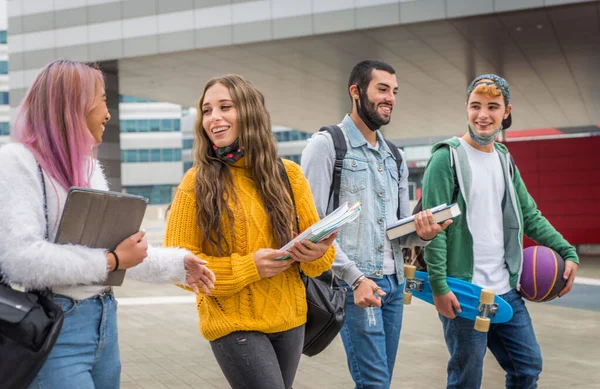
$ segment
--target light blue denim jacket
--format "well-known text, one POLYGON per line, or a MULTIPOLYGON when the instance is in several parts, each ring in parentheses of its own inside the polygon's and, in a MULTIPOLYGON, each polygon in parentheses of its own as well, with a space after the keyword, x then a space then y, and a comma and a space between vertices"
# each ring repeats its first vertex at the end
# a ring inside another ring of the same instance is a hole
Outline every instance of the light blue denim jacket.
MULTIPOLYGON (((345 135, 348 148, 343 164, 340 191, 340 204, 348 201, 351 205, 358 201, 362 203, 362 210, 358 218, 341 229, 335 242, 336 258, 333 267, 335 274, 350 285, 362 274, 371 278, 383 278, 383 267, 384 242, 386 238, 386 225, 397 220, 398 203, 400 203, 400 218, 410 215, 408 188, 408 171, 402 150, 403 162, 399 174, 395 159, 379 131, 377 131, 378 146, 371 146, 347 114, 339 125, 345 135)), ((333 201, 329 201, 329 192, 333 176, 335 153, 332 139, 328 132, 317 132, 312 136, 302 154, 301 165, 306 177, 309 181, 319 215, 322 217, 333 210, 333 201)), ((403 258, 400 248, 428 244, 414 233, 391 241, 399 283, 403 281, 403 258)))

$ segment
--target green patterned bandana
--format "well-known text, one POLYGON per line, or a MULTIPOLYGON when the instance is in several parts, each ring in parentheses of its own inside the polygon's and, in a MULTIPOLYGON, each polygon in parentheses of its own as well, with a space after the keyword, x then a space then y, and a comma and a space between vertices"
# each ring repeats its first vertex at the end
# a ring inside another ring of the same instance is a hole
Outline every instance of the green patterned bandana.
POLYGON ((227 146, 223 147, 218 147, 213 144, 213 149, 217 158, 224 162, 229 163, 234 163, 240 160, 244 155, 244 150, 239 145, 239 137, 233 143, 227 146))

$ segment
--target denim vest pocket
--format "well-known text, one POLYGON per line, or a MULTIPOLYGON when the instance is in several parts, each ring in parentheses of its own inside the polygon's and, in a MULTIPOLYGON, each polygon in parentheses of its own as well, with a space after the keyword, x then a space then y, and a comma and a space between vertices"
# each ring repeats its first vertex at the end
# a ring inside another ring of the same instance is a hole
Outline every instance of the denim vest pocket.
POLYGON ((351 193, 355 193, 365 189, 366 188, 366 184, 368 172, 368 162, 351 158, 346 158, 343 162, 343 166, 341 182, 340 186, 343 190, 351 193))

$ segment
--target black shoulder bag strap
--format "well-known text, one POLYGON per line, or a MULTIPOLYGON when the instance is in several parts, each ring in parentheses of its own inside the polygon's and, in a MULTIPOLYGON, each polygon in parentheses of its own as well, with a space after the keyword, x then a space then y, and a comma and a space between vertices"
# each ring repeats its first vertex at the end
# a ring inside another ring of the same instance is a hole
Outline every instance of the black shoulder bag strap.
POLYGON ((335 153, 335 159, 333 177, 332 183, 330 187, 329 198, 330 200, 333 195, 333 209, 337 209, 339 206, 339 199, 343 161, 347 152, 347 146, 345 137, 339 126, 335 125, 323 126, 319 131, 327 131, 331 136, 333 141, 335 153))
POLYGON ((281 158, 278 158, 278 165, 280 173, 280 176, 286 186, 290 196, 292 203, 294 211, 294 217, 295 221, 296 233, 299 234, 300 232, 299 219, 296 212, 296 207, 295 198, 285 167, 281 158))
POLYGON ((38 162, 38 171, 40 175, 41 179, 42 188, 43 196, 43 207, 46 224, 45 233, 45 239, 48 240, 49 238, 48 214, 47 199, 47 195, 46 191, 44 175, 41 167, 38 162))

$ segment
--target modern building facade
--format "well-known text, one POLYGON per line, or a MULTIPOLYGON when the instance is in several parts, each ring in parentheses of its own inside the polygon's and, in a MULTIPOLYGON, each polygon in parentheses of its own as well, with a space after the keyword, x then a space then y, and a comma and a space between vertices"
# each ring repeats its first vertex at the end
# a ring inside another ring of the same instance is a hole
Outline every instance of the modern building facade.
POLYGON ((8 62, 7 30, 6 5, 6 0, 0 0, 0 146, 4 143, 8 142, 10 138, 10 116, 9 93, 8 62))
POLYGON ((148 198, 150 204, 167 204, 171 201, 174 188, 181 180, 183 173, 181 120, 184 110, 178 105, 128 96, 120 96, 119 110, 121 177, 123 191, 133 194, 141 195, 148 198))

